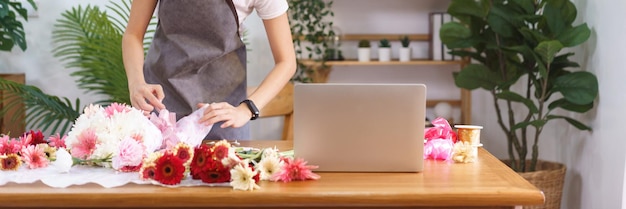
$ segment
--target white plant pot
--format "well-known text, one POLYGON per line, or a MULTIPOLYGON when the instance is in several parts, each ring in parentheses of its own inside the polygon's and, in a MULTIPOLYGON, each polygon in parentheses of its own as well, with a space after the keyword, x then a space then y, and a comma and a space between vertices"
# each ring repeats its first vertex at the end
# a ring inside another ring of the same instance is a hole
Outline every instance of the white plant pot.
POLYGON ((406 62, 410 61, 411 57, 411 48, 407 47, 401 47, 399 50, 399 61, 402 62, 406 62))
POLYGON ((388 62, 390 61, 391 53, 391 48, 385 47, 383 48, 379 48, 378 50, 379 54, 379 61, 382 62, 388 62))
POLYGON ((370 61, 371 53, 371 49, 369 48, 358 48, 358 61, 361 62, 368 62, 370 61))

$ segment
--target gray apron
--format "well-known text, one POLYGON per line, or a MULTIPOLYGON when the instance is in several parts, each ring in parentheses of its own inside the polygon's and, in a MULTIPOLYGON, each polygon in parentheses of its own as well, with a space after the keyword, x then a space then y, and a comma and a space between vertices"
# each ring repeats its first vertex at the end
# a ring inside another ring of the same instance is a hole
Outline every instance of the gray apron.
MULTIPOLYGON (((176 112, 177 120, 197 109, 197 103, 227 102, 234 106, 238 106, 246 97, 246 52, 245 47, 238 34, 238 18, 231 0, 159 0, 158 14, 159 20, 153 40, 145 59, 144 72, 146 82, 163 85, 165 97, 163 103, 170 112, 176 112)), ((247 124, 240 128, 220 128, 221 123, 216 123, 205 139, 217 140, 224 139, 234 140, 249 139, 249 128, 247 124)))

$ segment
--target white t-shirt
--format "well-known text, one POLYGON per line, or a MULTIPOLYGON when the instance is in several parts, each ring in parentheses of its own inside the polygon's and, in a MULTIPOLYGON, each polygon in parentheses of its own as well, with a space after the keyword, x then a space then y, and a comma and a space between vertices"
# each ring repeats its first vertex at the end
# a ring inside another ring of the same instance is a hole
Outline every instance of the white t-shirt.
POLYGON ((248 16, 255 10, 256 10, 258 16, 262 19, 271 19, 279 16, 285 13, 288 9, 288 4, 286 0, 233 0, 239 19, 240 26, 248 16))

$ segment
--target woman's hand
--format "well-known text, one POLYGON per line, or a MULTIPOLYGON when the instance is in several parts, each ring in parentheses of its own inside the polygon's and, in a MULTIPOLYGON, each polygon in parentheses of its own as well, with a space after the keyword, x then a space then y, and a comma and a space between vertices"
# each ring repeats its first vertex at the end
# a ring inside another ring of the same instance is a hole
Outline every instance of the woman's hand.
POLYGON ((130 98, 132 106, 141 110, 148 113, 152 111, 156 108, 158 110, 165 109, 165 105, 161 102, 164 98, 163 90, 161 85, 156 84, 152 84, 142 83, 143 84, 129 85, 130 98))
MULTIPOLYGON (((221 102, 219 103, 211 103, 207 108, 204 113, 204 114, 198 122, 207 125, 211 125, 221 121, 224 123, 219 127, 223 128, 230 127, 237 128, 241 127, 247 123, 251 119, 252 114, 245 104, 235 107, 225 102, 221 102)), ((197 105, 200 108, 207 104, 201 103, 197 105)))

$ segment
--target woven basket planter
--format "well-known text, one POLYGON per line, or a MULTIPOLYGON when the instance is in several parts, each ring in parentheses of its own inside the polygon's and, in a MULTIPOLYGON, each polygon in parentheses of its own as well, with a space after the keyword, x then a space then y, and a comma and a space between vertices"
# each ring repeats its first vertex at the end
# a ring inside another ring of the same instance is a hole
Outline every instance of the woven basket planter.
MULTIPOLYGON (((523 209, 560 209, 560 206, 566 170, 566 166, 563 164, 554 162, 538 160, 537 163, 536 171, 532 172, 518 172, 520 175, 543 192, 545 196, 545 202, 543 205, 529 206, 524 206, 523 209)), ((508 165, 510 164, 508 160, 501 160, 508 165)), ((527 167, 530 163, 530 160, 527 161, 527 167)))

